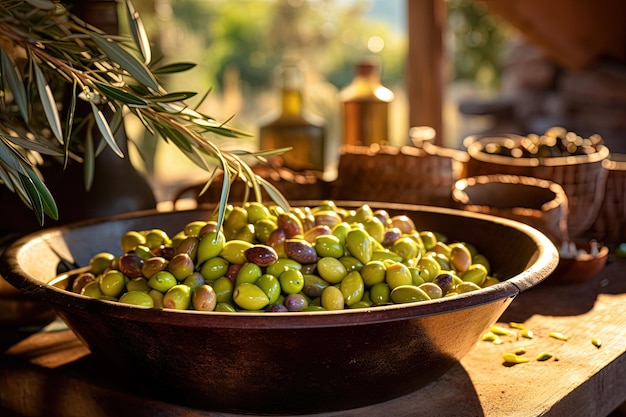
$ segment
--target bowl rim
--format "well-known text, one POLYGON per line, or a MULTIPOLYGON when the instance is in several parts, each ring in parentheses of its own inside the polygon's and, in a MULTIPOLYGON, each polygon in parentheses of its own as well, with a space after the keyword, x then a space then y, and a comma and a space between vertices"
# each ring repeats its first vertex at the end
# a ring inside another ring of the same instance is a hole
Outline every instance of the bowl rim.
MULTIPOLYGON (((486 162, 503 165, 509 165, 523 167, 537 167, 541 166, 554 167, 586 163, 592 163, 601 162, 608 158, 610 154, 609 148, 602 144, 598 144, 594 145, 596 151, 591 153, 582 155, 560 156, 538 158, 534 157, 523 157, 517 158, 509 156, 494 154, 489 154, 482 151, 488 141, 479 139, 472 142, 467 145, 467 152, 471 159, 474 159, 482 162, 486 162)), ((494 140, 498 139, 498 135, 490 135, 494 140)))
MULTIPOLYGON (((396 304, 359 309, 346 309, 338 311, 274 313, 270 312, 205 312, 190 310, 185 311, 162 309, 156 314, 153 308, 122 304, 116 301, 98 300, 50 285, 56 277, 51 277, 45 282, 29 276, 18 263, 19 256, 31 246, 73 228, 147 216, 174 215, 181 212, 204 212, 207 206, 184 210, 146 210, 92 219, 40 230, 17 239, 5 250, 0 259, 0 273, 7 281, 20 290, 49 303, 58 311, 72 307, 76 310, 85 310, 105 313, 110 316, 131 319, 135 322, 157 322, 161 324, 179 325, 183 322, 192 323, 196 327, 229 328, 285 329, 346 326, 380 323, 440 314, 513 298, 520 293, 546 279, 557 268, 559 257, 558 250, 547 236, 530 226, 514 220, 478 213, 449 208, 397 203, 384 203, 385 207, 394 210, 434 212, 498 223, 522 232, 536 243, 538 253, 529 267, 518 274, 492 286, 457 296, 416 303, 396 304)), ((333 200, 339 206, 362 204, 380 205, 382 203, 333 200)), ((291 202, 292 207, 311 202, 291 202)))

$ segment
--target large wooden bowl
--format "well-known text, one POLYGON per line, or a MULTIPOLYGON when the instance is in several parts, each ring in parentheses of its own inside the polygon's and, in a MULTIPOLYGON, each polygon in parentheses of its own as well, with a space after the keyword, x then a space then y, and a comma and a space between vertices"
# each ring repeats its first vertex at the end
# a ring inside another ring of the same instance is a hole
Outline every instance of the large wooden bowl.
MULTIPOLYGON (((366 309, 308 313, 230 313, 156 310, 87 298, 47 283, 57 275, 57 267, 66 261, 85 266, 93 255, 101 251, 115 251, 124 232, 159 227, 169 233, 180 231, 188 221, 208 218, 211 211, 202 209, 178 212, 142 212, 41 231, 22 238, 6 250, 0 263, 0 272, 11 284, 36 298, 49 302, 68 325, 99 359, 107 363, 113 375, 133 379, 138 391, 173 402, 208 410, 262 414, 299 414, 353 408, 384 401, 412 392, 439 377, 468 352, 481 336, 501 315, 517 294, 539 283, 553 271, 558 261, 558 251, 548 238, 530 226, 503 218, 449 209, 385 203, 384 208, 393 214, 409 214, 419 230, 433 230, 446 234, 452 240, 471 242, 490 259, 492 268, 504 282, 475 292, 418 304, 402 304, 366 309)), ((342 208, 362 203, 336 202, 342 208)))

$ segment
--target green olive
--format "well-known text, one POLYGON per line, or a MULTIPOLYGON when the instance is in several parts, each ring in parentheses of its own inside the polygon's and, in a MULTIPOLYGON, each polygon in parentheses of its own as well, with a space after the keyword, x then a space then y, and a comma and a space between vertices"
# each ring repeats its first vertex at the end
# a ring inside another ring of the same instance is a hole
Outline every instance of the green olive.
POLYGON ((229 302, 217 302, 216 306, 214 311, 223 312, 235 313, 237 311, 233 305, 229 302))
POLYGON ((414 240, 409 237, 401 237, 393 243, 389 250, 401 257, 403 261, 406 261, 417 257, 419 253, 419 249, 418 245, 414 240))
POLYGON ((231 211, 225 219, 223 225, 224 234, 227 240, 230 240, 234 238, 234 236, 240 229, 248 224, 248 214, 246 209, 242 207, 238 206, 233 206, 231 211))
POLYGON ((245 282, 254 284, 263 274, 261 267, 251 262, 247 262, 242 265, 237 274, 235 282, 235 286, 245 282))
POLYGON ((233 293, 233 301, 241 308, 247 310, 260 310, 266 307, 269 303, 269 298, 263 290, 254 284, 247 283, 243 283, 235 286, 233 293))
POLYGON ((146 233, 145 238, 145 245, 151 249, 154 249, 164 245, 166 246, 170 244, 170 239, 167 233, 160 229, 152 229, 146 233))
POLYGON ((225 242, 225 237, 223 233, 217 231, 209 232, 209 233, 202 237, 199 243, 197 253, 197 257, 196 262, 200 265, 209 259, 213 258, 219 255, 223 249, 225 242))
POLYGON ((373 253, 373 246, 369 235, 365 230, 358 228, 353 228, 348 233, 346 237, 346 245, 351 255, 358 259, 361 263, 365 264, 371 260, 373 253))
POLYGON ((385 304, 390 302, 390 296, 391 290, 385 281, 374 285, 370 288, 369 295, 370 300, 374 304, 385 304))
POLYGON ((72 291, 79 294, 82 293, 82 289, 89 283, 97 280, 97 277, 91 272, 84 272, 75 277, 72 283, 72 291))
POLYGON ((325 257, 317 260, 317 273, 326 281, 332 284, 339 283, 348 273, 348 271, 343 263, 339 259, 332 257, 325 257))
POLYGON ((184 235, 190 237, 198 237, 200 234, 200 232, 207 222, 198 220, 197 221, 193 221, 188 223, 184 226, 183 231, 184 235))
POLYGON ((126 290, 127 292, 134 291, 140 291, 148 293, 147 292, 151 289, 148 285, 148 281, 146 278, 142 277, 138 277, 130 280, 126 283, 126 290))
POLYGON ((467 282, 471 282, 479 286, 483 284, 487 277, 487 271, 483 264, 472 264, 460 277, 463 281, 467 282))
POLYGON ((121 241, 121 248, 124 253, 130 252, 134 250, 136 246, 142 244, 142 245, 146 243, 146 237, 142 234, 136 231, 128 231, 122 236, 121 241))
POLYGON ((339 238, 334 235, 331 234, 327 235, 323 235, 317 236, 314 242, 314 247, 318 256, 321 257, 330 257, 339 258, 344 255, 345 251, 343 246, 339 238))
POLYGON ((300 270, 290 268, 282 272, 278 277, 283 294, 293 294, 301 292, 304 286, 304 279, 303 275, 300 270))
POLYGON ((364 283, 365 287, 371 287, 376 284, 381 283, 385 281, 386 269, 385 264, 381 261, 376 260, 372 260, 363 266, 360 272, 364 283))
POLYGON ((492 273, 491 272, 491 269, 490 264, 487 258, 482 254, 477 254, 473 256, 472 261, 473 264, 482 264, 486 269, 488 274, 492 273))
POLYGON ((389 250, 373 250, 372 260, 383 261, 401 262, 403 261, 402 257, 389 250))
POLYGON ((209 259, 205 262, 202 265, 200 272, 204 278, 208 281, 213 281, 221 277, 225 276, 229 266, 229 262, 222 258, 218 256, 209 259))
POLYGON ((278 227, 275 221, 269 218, 265 218, 259 220, 254 223, 255 235, 256 239, 261 243, 265 244, 268 240, 272 232, 274 232, 278 227))
POLYGON ((241 228, 233 235, 232 239, 236 240, 240 240, 252 243, 256 240, 256 233, 254 224, 247 224, 241 228))
POLYGON ((425 250, 428 251, 432 249, 436 244, 437 242, 437 238, 435 234, 433 232, 429 231, 420 231, 419 234, 421 238, 424 245, 425 250))
POLYGON ((420 270, 418 267, 412 266, 413 267, 409 267, 409 269, 412 279, 412 285, 418 286, 422 284, 427 281, 422 278, 420 270))
POLYGON ((361 275, 358 271, 352 271, 341 281, 340 286, 340 290, 344 298, 344 303, 349 307, 362 300, 364 293, 364 284, 361 275))
POLYGON ((437 299, 442 297, 443 295, 443 291, 441 287, 440 287, 436 284, 432 282, 426 282, 418 286, 418 288, 425 292, 431 300, 432 299, 437 299))
POLYGON ((368 217, 363 223, 365 231, 377 242, 382 243, 385 237, 385 226, 378 217, 368 217))
POLYGON ((191 288, 192 292, 196 290, 197 290, 197 288, 206 283, 206 281, 203 275, 199 272, 193 272, 193 273, 189 275, 184 279, 182 283, 185 285, 189 286, 191 288))
POLYGON ((233 286, 233 282, 229 278, 225 277, 220 277, 211 284, 216 294, 216 299, 218 303, 226 302, 230 302, 232 300, 233 286))
POLYGON ((392 290, 399 286, 408 285, 412 285, 412 278, 411 273, 406 265, 400 263, 396 263, 388 266, 386 270, 385 277, 386 282, 392 290))
POLYGON ((288 269, 295 269, 300 270, 302 269, 302 265, 296 261, 292 259, 284 258, 279 258, 276 262, 270 265, 266 268, 266 272, 277 277, 283 272, 288 269))
POLYGON ((136 290, 132 290, 125 293, 117 300, 121 303, 152 308, 154 305, 154 301, 150 295, 145 291, 136 290))
POLYGON ((163 308, 175 309, 180 310, 185 310, 189 308, 191 301, 191 288, 186 285, 182 284, 177 284, 169 289, 164 295, 162 302, 163 304, 163 308))
POLYGON ((121 272, 117 270, 109 270, 102 275, 99 282, 101 291, 104 296, 113 297, 119 297, 125 289, 126 283, 129 279, 121 272))
POLYGON ((392 289, 390 296, 391 300, 395 303, 406 303, 427 301, 431 299, 430 298, 427 293, 418 287, 411 285, 402 285, 392 289))
POLYGON ((81 294, 91 298, 100 299, 103 295, 102 290, 101 292, 99 280, 95 280, 86 284, 81 290, 81 294))
POLYGON ((454 287, 454 292, 455 292, 459 294, 467 293, 473 291, 479 290, 482 288, 481 287, 472 282, 462 282, 454 287))
POLYGON ((248 202, 245 206, 248 216, 247 221, 252 224, 254 224, 258 221, 268 219, 270 215, 269 209, 263 204, 254 200, 253 202, 248 202))
POLYGON ((321 306, 327 310, 344 310, 344 298, 342 293, 339 288, 333 286, 329 286, 323 290, 321 297, 321 306))
POLYGON ((148 292, 149 296, 153 299, 153 304, 154 308, 163 308, 163 298, 164 294, 161 292, 154 289, 152 289, 148 292))
POLYGON ((173 286, 177 285, 177 281, 174 275, 171 272, 163 270, 165 271, 160 271, 151 276, 148 280, 148 284, 150 288, 154 289, 163 293, 167 292, 173 286))
POLYGON ((277 302, 281 294, 281 289, 280 282, 276 276, 269 274, 264 274, 260 277, 259 277, 255 284, 264 291, 267 296, 269 300, 269 304, 273 304, 277 302))
POLYGON ((176 245, 176 253, 187 253, 191 258, 195 260, 197 256, 197 252, 200 239, 196 236, 190 236, 186 237, 176 245))
POLYGON ((110 268, 115 258, 113 254, 106 252, 102 252, 93 256, 90 261, 90 272, 97 276, 105 272, 106 269, 110 268))
POLYGON ((356 258, 352 256, 342 256, 339 260, 344 266, 348 272, 350 272, 356 270, 361 270, 364 264, 359 260, 356 258))
POLYGON ((348 233, 351 229, 351 228, 348 222, 343 221, 335 225, 332 229, 332 234, 338 238, 341 243, 341 244, 345 246, 346 238, 348 233))
POLYGON ((252 243, 246 241, 240 240, 229 240, 224 243, 222 250, 219 255, 226 260, 232 264, 236 264, 241 265, 247 260, 245 254, 245 250, 254 246, 252 243))

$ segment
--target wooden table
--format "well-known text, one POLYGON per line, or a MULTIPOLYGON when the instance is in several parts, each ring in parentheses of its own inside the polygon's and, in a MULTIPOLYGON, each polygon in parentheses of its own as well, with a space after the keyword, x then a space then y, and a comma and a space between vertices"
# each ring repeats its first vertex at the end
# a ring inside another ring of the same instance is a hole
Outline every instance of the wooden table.
MULTIPOLYGON (((502 345, 480 340, 465 358, 441 377, 420 390, 392 401, 359 409, 316 415, 320 417, 393 416, 397 417, 420 416, 569 416, 625 416, 623 404, 626 400, 626 259, 610 261, 602 272, 588 283, 568 286, 550 286, 543 284, 518 296, 497 323, 506 328, 510 322, 522 323, 536 335, 531 339, 502 336, 502 345), (509 366, 502 362, 502 353, 512 351, 524 346, 531 362, 509 366), (543 351, 551 352, 559 360, 536 361, 534 356, 543 351), (553 331, 569 336, 566 342, 547 335, 553 331), (591 341, 593 337, 601 339, 602 345, 598 349, 591 341)), ((0 361, 0 416, 127 416, 199 416, 224 417, 232 414, 191 409, 134 394, 133 389, 107 372, 106 364, 99 363, 70 331, 53 329, 32 334, 5 330, 1 334, 0 345, 3 351, 0 361)))

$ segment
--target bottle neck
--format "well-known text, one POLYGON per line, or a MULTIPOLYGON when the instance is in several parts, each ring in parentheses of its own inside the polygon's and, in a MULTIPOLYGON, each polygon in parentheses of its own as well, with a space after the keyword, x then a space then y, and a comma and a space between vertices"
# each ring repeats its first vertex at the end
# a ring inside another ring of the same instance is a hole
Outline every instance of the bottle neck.
POLYGON ((282 110, 283 115, 298 115, 302 113, 303 104, 302 85, 302 78, 301 73, 298 67, 294 65, 287 65, 282 68, 282 72, 281 76, 282 82, 281 98, 282 110))
POLYGON ((281 94, 282 111, 283 115, 298 115, 302 113, 303 101, 302 94, 300 90, 289 88, 284 87, 281 94))

